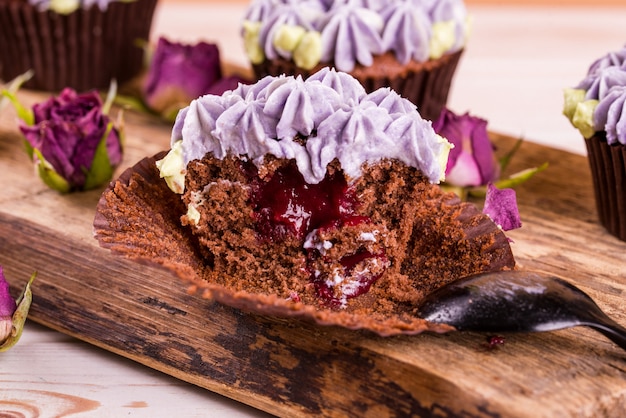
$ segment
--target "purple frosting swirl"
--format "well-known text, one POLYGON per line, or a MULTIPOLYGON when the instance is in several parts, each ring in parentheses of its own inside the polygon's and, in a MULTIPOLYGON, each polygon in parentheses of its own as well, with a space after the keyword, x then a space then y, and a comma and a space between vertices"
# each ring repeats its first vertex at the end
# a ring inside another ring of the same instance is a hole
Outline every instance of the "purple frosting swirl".
POLYGON ((430 39, 432 30, 431 21, 426 10, 417 8, 410 2, 393 2, 381 12, 386 23, 383 34, 383 44, 386 50, 394 51, 399 62, 405 64, 412 59, 421 62, 426 61, 429 56, 429 45, 427 41, 430 39), (398 34, 405 34, 405 36, 398 36, 398 34))
POLYGON ((593 114, 593 126, 598 131, 605 130, 608 144, 626 144, 626 45, 622 49, 609 53, 593 62, 589 68, 587 75, 575 88, 585 90, 585 100, 599 100, 593 114))
POLYGON ((262 28, 259 37, 260 43, 266 53, 266 57, 270 59, 276 59, 279 55, 287 59, 291 59, 291 52, 280 50, 274 47, 273 41, 276 33, 282 25, 295 25, 303 27, 307 30, 312 30, 313 26, 304 14, 307 9, 303 9, 298 5, 294 3, 276 4, 266 19, 266 23, 262 28))
POLYGON ((422 63, 431 57, 431 40, 433 36, 433 25, 442 22, 454 22, 454 42, 446 51, 451 53, 461 49, 465 43, 467 12, 462 0, 335 0, 254 0, 250 5, 245 15, 245 21, 260 23, 259 43, 267 59, 274 59, 279 56, 287 59, 291 59, 290 52, 280 51, 273 43, 273 35, 285 24, 300 26, 307 31, 318 31, 321 35, 321 62, 333 62, 337 70, 351 72, 357 63, 366 66, 371 65, 374 56, 390 51, 394 53, 399 61, 405 65, 411 58, 422 63))
POLYGON ((230 154, 249 159, 259 165, 268 153, 279 158, 294 159, 305 180, 312 185, 324 179, 328 163, 335 159, 339 160, 344 171, 350 178, 358 177, 363 163, 374 163, 383 159, 397 159, 417 168, 432 182, 440 181, 450 144, 435 133, 430 123, 421 118, 414 105, 386 87, 367 95, 361 84, 349 75, 326 68, 306 79, 291 76, 265 77, 253 86, 241 86, 220 96, 206 95, 195 100, 178 114, 172 133, 172 145, 182 140, 183 162, 185 166, 192 160, 200 159, 208 152, 221 159, 230 154))
POLYGON ((356 62, 369 67, 373 62, 373 56, 380 54, 384 51, 382 39, 380 34, 383 28, 384 22, 380 15, 366 8, 347 3, 335 5, 320 23, 323 27, 322 33, 322 60, 326 62, 334 61, 336 67, 342 71, 353 71, 356 62))
POLYGON ((611 88, 599 103, 594 113, 594 126, 603 126, 606 133, 607 142, 611 145, 618 144, 626 145, 626 113, 624 112, 626 108, 626 85, 619 85, 611 88))

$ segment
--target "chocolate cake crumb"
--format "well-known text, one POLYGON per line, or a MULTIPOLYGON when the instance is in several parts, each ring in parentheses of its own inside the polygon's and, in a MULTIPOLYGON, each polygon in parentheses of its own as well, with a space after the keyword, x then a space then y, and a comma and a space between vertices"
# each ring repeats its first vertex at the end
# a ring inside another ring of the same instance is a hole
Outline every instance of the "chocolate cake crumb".
MULTIPOLYGON (((248 162, 231 156, 220 160, 208 155, 189 164, 184 196, 172 193, 160 176, 155 164, 160 155, 142 161, 127 171, 102 194, 94 222, 94 232, 101 245, 140 262, 158 264, 172 271, 203 295, 234 307, 259 313, 309 319, 323 325, 337 325, 350 329, 366 329, 383 336, 420 333, 427 330, 439 332, 450 330, 450 326, 430 323, 416 316, 416 305, 424 295, 453 280, 475 273, 515 268, 515 263, 507 238, 489 218, 472 205, 428 182, 418 170, 396 160, 386 160, 363 167, 362 177, 345 180, 350 194, 356 198, 354 214, 339 228, 320 228, 301 236, 289 232, 272 240, 259 234, 256 216, 251 205, 251 197, 262 182, 269 182, 274 174, 289 166, 289 160, 272 159, 258 171, 248 162), (358 295, 346 299, 324 287, 333 266, 344 268, 348 275, 357 277, 358 295), (366 281, 358 282, 360 271, 366 271, 366 281), (199 217, 189 211, 190 204, 197 209, 199 217)), ((337 163, 329 164, 329 173, 343 175, 337 163)))
MULTIPOLYGON (((326 304, 312 280, 312 269, 319 274, 332 275, 342 258, 366 251, 371 254, 383 253, 386 261, 372 262, 366 267, 372 275, 381 274, 363 295, 352 298, 339 305, 327 304, 329 309, 344 309, 349 312, 364 314, 374 311, 386 315, 394 313, 412 313, 415 305, 423 296, 444 284, 458 278, 496 268, 512 267, 511 258, 501 263, 497 260, 507 259, 509 248, 501 243, 506 239, 485 215, 480 214, 472 205, 460 202, 453 194, 446 194, 437 186, 429 183, 418 170, 395 160, 388 160, 365 167, 360 178, 347 180, 358 198, 358 214, 372 222, 322 232, 317 239, 333 246, 312 262, 303 239, 291 236, 279 241, 263 240, 259 236, 249 196, 253 187, 242 162, 238 158, 228 157, 220 160, 208 155, 202 160, 191 163, 188 167, 186 190, 183 199, 186 205, 195 204, 200 217, 197 223, 191 223, 186 215, 181 218, 199 240, 205 257, 212 261, 214 268, 206 271, 204 279, 233 290, 276 295, 287 300, 295 293, 303 303, 313 305, 326 304), (372 241, 364 242, 359 236, 371 237, 372 241), (483 225, 490 225, 492 230, 484 231, 483 225)), ((272 159, 268 168, 261 168, 265 181, 277 167, 285 166, 289 161, 272 159)), ((328 167, 332 173, 339 169, 336 161, 328 167)))

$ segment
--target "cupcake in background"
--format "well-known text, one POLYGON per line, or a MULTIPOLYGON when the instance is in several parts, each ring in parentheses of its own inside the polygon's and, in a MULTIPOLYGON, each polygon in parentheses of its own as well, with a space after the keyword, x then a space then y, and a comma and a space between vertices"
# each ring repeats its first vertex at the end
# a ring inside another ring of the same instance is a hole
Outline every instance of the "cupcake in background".
POLYGON ((282 74, 307 76, 327 66, 350 74, 359 80, 369 93, 382 87, 390 87, 402 96, 416 104, 422 117, 432 120, 437 118, 446 103, 453 76, 464 47, 468 31, 468 16, 462 0, 394 0, 390 1, 318 0, 254 0, 248 8, 242 26, 244 46, 257 78, 282 74))
POLYGON ((157 0, 69 0, 65 1, 43 0, 0 0, 0 75, 0 79, 9 80, 29 70, 34 70, 34 77, 23 87, 55 92, 67 87, 80 91, 108 88, 113 78, 119 83, 123 83, 138 75, 143 68, 144 50, 139 41, 148 41, 157 0))
POLYGON ((592 63, 585 78, 575 87, 565 89, 563 113, 580 132, 585 139, 591 171, 598 214, 601 224, 613 235, 626 242, 626 88, 626 46, 620 50, 609 53, 592 63))

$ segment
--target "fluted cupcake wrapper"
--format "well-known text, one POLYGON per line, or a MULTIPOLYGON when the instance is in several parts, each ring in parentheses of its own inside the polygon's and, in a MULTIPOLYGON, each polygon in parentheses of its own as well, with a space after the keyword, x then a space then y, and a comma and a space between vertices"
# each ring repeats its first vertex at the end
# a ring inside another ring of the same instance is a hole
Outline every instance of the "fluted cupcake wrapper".
MULTIPOLYGON (((94 221, 94 235, 101 246, 117 254, 141 263, 163 267, 179 277, 201 295, 232 307, 259 314, 306 319, 322 325, 333 325, 347 328, 368 330, 383 336, 403 334, 416 334, 426 331, 442 332, 452 330, 450 326, 427 322, 414 314, 413 304, 390 299, 367 313, 333 309, 324 305, 290 301, 284 297, 261 288, 244 290, 218 283, 212 265, 203 254, 203 246, 197 236, 188 228, 181 224, 180 217, 188 210, 180 197, 171 191, 161 177, 155 163, 166 154, 162 152, 153 157, 145 158, 121 174, 103 193, 97 206, 94 221), (394 305, 393 313, 380 312, 380 306, 394 305)), ((459 200, 455 195, 441 193, 429 205, 433 204, 459 221, 459 236, 463 236, 463 246, 474 247, 484 261, 481 268, 483 272, 514 269, 515 261, 507 238, 497 226, 473 205, 459 200)), ((442 267, 442 277, 458 278, 458 273, 452 270, 445 274, 446 267, 442 267)))
POLYGON ((114 77, 119 84, 130 80, 142 70, 144 51, 138 41, 148 41, 153 15, 158 0, 140 0, 132 2, 112 2, 104 12, 96 6, 86 9, 80 9, 68 15, 62 15, 49 11, 43 12, 25 2, 5 2, 0 4, 0 78, 6 81, 32 69, 35 76, 23 87, 48 91, 58 91, 66 87, 81 91, 107 88, 114 77))
POLYGON ((598 132, 593 137, 586 139, 586 143, 591 171, 598 215, 601 224, 605 227, 607 231, 621 240, 626 241, 626 145, 608 145, 604 132, 598 132))
MULTIPOLYGON (((375 57, 373 65, 368 67, 358 66, 350 74, 361 82, 367 92, 372 92, 382 87, 390 87, 399 94, 416 105, 422 117, 429 120, 434 120, 438 118, 441 111, 446 105, 451 84, 459 61, 464 50, 460 50, 451 54, 445 55, 438 59, 420 63, 413 60, 406 65, 399 64, 391 53, 375 57)), ((333 63, 322 63, 310 70, 305 70, 296 66, 293 61, 284 59, 274 59, 253 65, 255 76, 259 79, 267 75, 277 76, 282 74, 293 75, 301 75, 305 78, 327 66, 333 67, 333 63)))

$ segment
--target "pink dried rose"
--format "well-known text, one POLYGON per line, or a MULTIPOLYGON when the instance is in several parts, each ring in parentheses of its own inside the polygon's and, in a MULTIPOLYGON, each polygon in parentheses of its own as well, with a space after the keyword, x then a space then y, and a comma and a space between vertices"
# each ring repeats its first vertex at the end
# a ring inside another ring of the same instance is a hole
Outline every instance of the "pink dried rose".
POLYGON ((142 93, 144 103, 149 110, 158 114, 167 120, 174 120, 178 110, 188 105, 193 99, 206 94, 216 94, 221 95, 224 91, 236 88, 239 82, 246 83, 250 81, 238 76, 222 77, 220 54, 217 45, 201 41, 195 44, 187 44, 172 42, 162 37, 158 41, 150 62, 142 93))
POLYGON ((109 181, 112 177, 114 169, 121 163, 123 151, 122 145, 123 133, 121 119, 114 123, 107 114, 114 90, 114 85, 107 101, 104 105, 97 91, 80 94, 69 88, 64 89, 58 96, 49 98, 46 102, 36 104, 30 109, 23 107, 12 92, 4 90, 3 95, 11 100, 21 120, 20 129, 26 140, 27 150, 37 169, 39 175, 46 185, 62 193, 92 189, 109 181))
POLYGON ((535 174, 547 168, 547 163, 535 168, 526 169, 503 179, 500 174, 505 170, 515 153, 522 144, 522 140, 518 141, 508 153, 498 160, 495 154, 495 147, 489 137, 486 120, 469 114, 458 115, 449 110, 444 108, 438 119, 433 122, 433 129, 455 146, 451 151, 446 169, 446 179, 443 187, 452 190, 465 200, 469 196, 484 197, 487 191, 487 184, 492 183, 499 189, 514 187, 528 180, 535 174))
POLYGON ((483 212, 490 216, 494 222, 505 231, 521 227, 521 222, 517 205, 516 194, 512 187, 522 183, 531 178, 534 174, 547 168, 547 162, 538 167, 524 170, 502 179, 501 174, 505 170, 515 153, 523 143, 519 139, 511 151, 498 160, 495 154, 495 147, 489 137, 486 120, 469 114, 457 115, 448 109, 444 109, 437 120, 433 122, 433 129, 455 146, 451 151, 446 169, 446 178, 442 188, 453 191, 465 200, 468 196, 485 197, 483 212))
POLYGON ((487 121, 481 118, 472 116, 468 113, 458 115, 445 108, 437 120, 433 122, 433 129, 455 146, 450 151, 446 172, 446 182, 457 187, 480 186, 499 179, 500 169, 495 156, 494 147, 489 138, 487 130, 487 121))
POLYGON ((32 300, 31 284, 35 278, 36 273, 32 275, 21 294, 16 301, 11 296, 9 290, 9 285, 5 278, 2 266, 0 266, 0 352, 5 351, 15 345, 21 336, 32 300))

